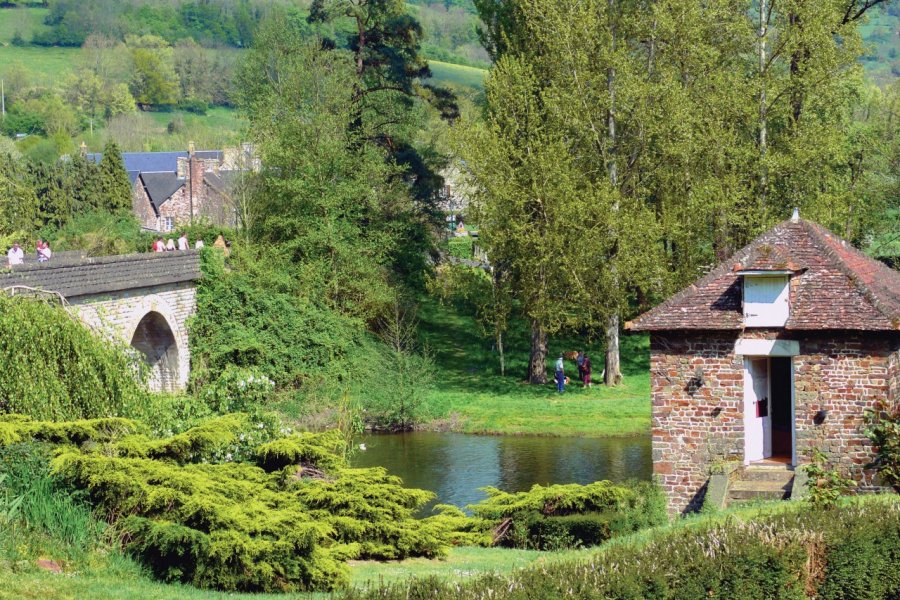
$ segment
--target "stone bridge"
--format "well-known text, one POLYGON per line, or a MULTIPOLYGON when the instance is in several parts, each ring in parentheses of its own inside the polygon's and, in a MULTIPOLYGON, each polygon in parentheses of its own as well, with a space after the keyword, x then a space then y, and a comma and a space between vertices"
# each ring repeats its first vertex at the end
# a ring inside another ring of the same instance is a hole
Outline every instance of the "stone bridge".
POLYGON ((0 288, 12 293, 51 293, 57 295, 73 313, 94 330, 125 342, 142 354, 147 369, 150 389, 157 391, 176 391, 186 387, 190 368, 190 354, 186 321, 196 310, 195 282, 201 277, 199 253, 195 251, 124 255, 92 258, 69 254, 55 255, 48 263, 26 263, 0 275, 0 288))

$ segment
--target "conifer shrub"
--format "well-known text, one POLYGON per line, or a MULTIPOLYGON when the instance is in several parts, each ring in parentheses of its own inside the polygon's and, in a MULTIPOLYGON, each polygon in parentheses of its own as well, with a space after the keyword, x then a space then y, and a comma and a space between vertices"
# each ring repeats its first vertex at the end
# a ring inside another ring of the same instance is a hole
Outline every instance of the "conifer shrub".
POLYGON ((333 589, 347 582, 347 559, 400 559, 412 556, 441 557, 451 544, 454 521, 439 516, 420 520, 414 516, 434 496, 430 492, 403 488, 400 478, 389 476, 384 469, 349 469, 343 460, 343 439, 339 433, 294 433, 276 421, 267 422, 254 415, 229 413, 177 434, 156 439, 129 421, 108 419, 73 423, 47 423, 16 416, 4 417, 1 438, 17 444, 46 439, 55 445, 52 473, 72 489, 83 491, 103 520, 113 523, 126 549, 162 580, 230 591, 289 591, 333 589))
POLYGON ((614 536, 629 533, 666 522, 665 500, 657 487, 646 482, 623 486, 605 480, 582 486, 575 484, 544 486, 536 485, 528 492, 509 493, 490 487, 483 489, 490 496, 480 503, 469 507, 477 517, 497 530, 498 543, 508 546, 552 550, 579 545, 597 545, 614 536))

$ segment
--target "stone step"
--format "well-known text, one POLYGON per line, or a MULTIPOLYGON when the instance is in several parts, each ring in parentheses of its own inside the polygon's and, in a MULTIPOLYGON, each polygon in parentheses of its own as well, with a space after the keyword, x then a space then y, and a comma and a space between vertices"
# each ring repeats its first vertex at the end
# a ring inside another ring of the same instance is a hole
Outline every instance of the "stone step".
POLYGON ((746 481, 742 480, 733 482, 729 487, 728 492, 729 501, 734 500, 757 499, 784 499, 789 497, 792 487, 792 481, 785 482, 781 481, 746 481))
POLYGON ((743 481, 776 482, 789 483, 794 476, 794 470, 782 467, 756 467, 752 466, 744 469, 740 476, 743 481))

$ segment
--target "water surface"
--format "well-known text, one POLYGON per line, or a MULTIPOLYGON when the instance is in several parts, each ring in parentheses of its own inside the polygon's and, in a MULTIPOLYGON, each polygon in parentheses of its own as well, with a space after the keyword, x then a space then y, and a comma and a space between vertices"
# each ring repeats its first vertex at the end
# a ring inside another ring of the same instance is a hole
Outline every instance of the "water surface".
POLYGON ((611 438, 587 438, 520 436, 482 436, 452 433, 413 432, 401 434, 370 435, 360 440, 366 447, 366 451, 358 451, 352 459, 353 466, 365 467, 382 466, 403 479, 406 486, 430 490, 437 494, 437 503, 448 503, 463 507, 486 498, 477 488, 492 486, 508 492, 526 491, 534 484, 589 483, 600 480, 623 482, 630 479, 649 480, 652 472, 650 436, 611 438))

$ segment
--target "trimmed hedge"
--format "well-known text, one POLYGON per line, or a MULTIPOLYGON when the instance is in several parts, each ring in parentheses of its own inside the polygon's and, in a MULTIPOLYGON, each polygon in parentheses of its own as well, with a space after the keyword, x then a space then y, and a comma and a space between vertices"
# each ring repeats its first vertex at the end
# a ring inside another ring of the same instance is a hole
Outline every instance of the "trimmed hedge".
POLYGON ((425 598, 429 600, 581 598, 675 599, 722 598, 881 600, 900 598, 900 499, 893 497, 864 497, 825 513, 806 504, 779 507, 780 512, 744 521, 733 515, 718 521, 660 530, 646 543, 614 544, 585 560, 536 565, 505 576, 489 575, 461 583, 444 581, 436 578, 418 579, 366 590, 350 590, 339 596, 344 600, 425 598))
POLYGON ((451 237, 448 241, 448 250, 450 255, 457 258, 465 260, 472 260, 474 253, 474 238, 467 236, 462 236, 460 237, 451 237))

